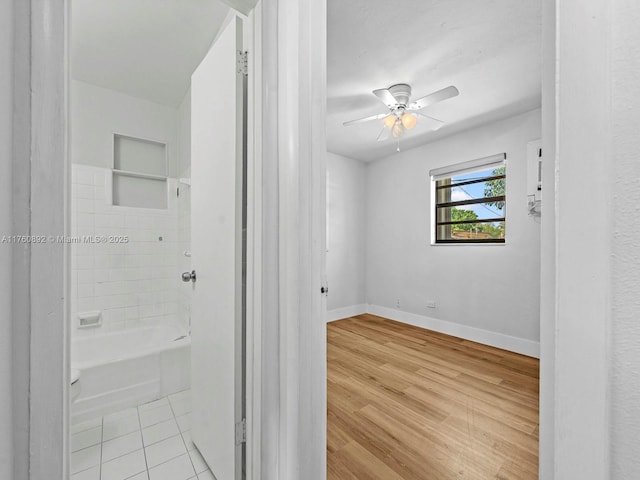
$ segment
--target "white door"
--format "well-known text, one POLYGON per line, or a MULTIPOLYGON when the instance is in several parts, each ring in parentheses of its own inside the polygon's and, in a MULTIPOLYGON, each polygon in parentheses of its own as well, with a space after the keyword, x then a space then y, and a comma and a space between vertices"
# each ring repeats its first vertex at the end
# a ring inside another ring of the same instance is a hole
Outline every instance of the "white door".
POLYGON ((240 18, 234 18, 222 31, 206 56, 193 74, 191 88, 191 142, 192 266, 197 274, 193 284, 192 319, 192 439, 218 480, 234 480, 241 477, 241 446, 236 444, 235 428, 242 415, 242 183, 243 74, 237 71, 237 51, 241 51, 242 25, 240 18))

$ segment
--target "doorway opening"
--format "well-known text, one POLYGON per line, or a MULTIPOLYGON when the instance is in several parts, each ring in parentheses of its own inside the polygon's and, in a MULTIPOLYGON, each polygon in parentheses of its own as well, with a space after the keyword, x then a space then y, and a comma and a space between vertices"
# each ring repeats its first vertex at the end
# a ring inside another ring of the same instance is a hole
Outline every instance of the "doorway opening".
POLYGON ((540 318, 540 165, 545 165, 537 142, 542 136, 542 3, 534 0, 517 5, 499 1, 488 9, 467 1, 439 5, 415 1, 398 6, 379 1, 362 6, 328 1, 327 168, 328 224, 327 228, 328 328, 328 479, 375 475, 381 478, 432 478, 450 478, 485 467, 477 476, 513 475, 511 461, 520 464, 523 478, 538 478, 538 405, 540 318), (402 35, 383 35, 390 25, 399 25, 402 35), (473 460, 487 453, 488 465, 473 460), (486 448, 507 443, 514 449, 486 448), (423 445, 431 442, 434 448, 425 453, 423 445))
POLYGON ((248 262, 249 232, 248 63, 245 50, 250 43, 250 20, 219 1, 140 3, 106 1, 87 3, 70 0, 69 73, 70 232, 65 239, 70 251, 70 345, 69 470, 71 479, 142 478, 247 478, 247 399, 251 377, 247 339, 248 262))

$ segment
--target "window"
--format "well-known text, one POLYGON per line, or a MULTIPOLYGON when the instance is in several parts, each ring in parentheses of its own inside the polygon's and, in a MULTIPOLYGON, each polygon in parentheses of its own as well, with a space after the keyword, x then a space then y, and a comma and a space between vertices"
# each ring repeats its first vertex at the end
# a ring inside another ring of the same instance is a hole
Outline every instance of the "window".
POLYGON ((167 179, 167 165, 166 144, 122 135, 115 134, 114 139, 113 198, 113 205, 144 208, 167 209, 168 200, 167 179))
POLYGON ((436 244, 491 243, 505 243, 506 213, 506 154, 500 154, 494 156, 437 169, 430 172, 434 194, 434 210, 433 239, 436 244))

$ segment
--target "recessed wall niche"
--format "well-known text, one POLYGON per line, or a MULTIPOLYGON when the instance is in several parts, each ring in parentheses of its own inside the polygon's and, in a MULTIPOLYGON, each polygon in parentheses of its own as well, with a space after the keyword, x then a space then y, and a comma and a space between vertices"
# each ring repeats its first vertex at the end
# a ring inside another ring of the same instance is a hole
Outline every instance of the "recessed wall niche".
POLYGON ((117 134, 114 134, 113 182, 113 192, 112 201, 113 205, 120 206, 144 208, 167 209, 168 202, 167 181, 167 149, 165 143, 117 134))

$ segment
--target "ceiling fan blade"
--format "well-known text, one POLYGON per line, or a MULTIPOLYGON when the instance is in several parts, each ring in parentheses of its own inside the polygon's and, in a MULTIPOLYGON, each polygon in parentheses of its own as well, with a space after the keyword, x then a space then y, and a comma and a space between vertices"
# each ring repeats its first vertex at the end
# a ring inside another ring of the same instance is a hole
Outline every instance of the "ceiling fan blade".
POLYGON ((371 92, 382 101, 385 105, 391 109, 398 105, 399 102, 397 100, 391 93, 388 89, 379 89, 371 92))
POLYGON ((457 96, 459 93, 458 89, 454 86, 450 86, 445 88, 431 94, 425 96, 409 104, 406 110, 413 110, 413 111, 422 109, 428 106, 441 101, 457 96))
POLYGON ((348 126, 373 120, 378 120, 388 116, 388 113, 382 113, 380 114, 371 116, 359 119, 348 121, 343 123, 343 126, 348 126))
POLYGON ((390 136, 390 134, 391 130, 385 126, 383 126, 383 127, 379 134, 377 138, 377 141, 383 141, 387 140, 390 136))
POLYGON ((433 131, 437 130, 443 126, 444 122, 441 120, 431 117, 419 112, 415 112, 422 118, 419 119, 418 124, 419 126, 424 127, 428 129, 433 131))

